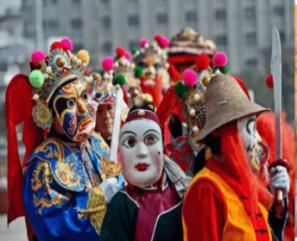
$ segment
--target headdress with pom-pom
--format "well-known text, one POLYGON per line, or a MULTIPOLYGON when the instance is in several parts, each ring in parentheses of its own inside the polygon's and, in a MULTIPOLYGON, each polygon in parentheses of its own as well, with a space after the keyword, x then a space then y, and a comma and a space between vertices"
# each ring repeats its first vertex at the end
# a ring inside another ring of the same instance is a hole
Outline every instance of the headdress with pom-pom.
MULTIPOLYGON (((89 80, 91 84, 92 92, 93 99, 97 102, 102 104, 106 99, 110 99, 110 97, 114 98, 114 85, 118 85, 122 87, 126 84, 126 79, 124 75, 120 73, 115 73, 114 69, 115 67, 115 58, 112 56, 107 56, 102 59, 101 64, 101 68, 103 68, 99 71, 95 71, 90 75, 89 80)), ((125 54, 124 50, 122 51, 120 49, 117 52, 125 54)))
POLYGON ((155 54, 159 56, 161 60, 161 65, 167 68, 169 67, 167 63, 167 48, 169 47, 170 41, 165 37, 159 34, 157 34, 154 38, 153 42, 149 43, 149 41, 145 38, 140 39, 139 44, 139 49, 134 49, 132 52, 133 56, 133 60, 136 64, 135 69, 135 77, 140 78, 143 72, 143 68, 138 64, 147 56, 155 54))
POLYGON ((177 97, 182 99, 183 108, 186 121, 189 131, 189 138, 194 147, 198 148, 195 138, 198 134, 199 130, 203 128, 205 121, 205 104, 204 95, 210 80, 214 75, 225 74, 226 67, 228 58, 225 53, 221 52, 217 52, 212 59, 206 54, 200 54, 196 56, 195 66, 191 69, 187 69, 183 72, 182 81, 177 82, 174 87, 174 91, 177 97))
POLYGON ((77 79, 84 81, 86 80, 84 73, 86 67, 89 62, 89 53, 85 50, 81 50, 76 54, 72 53, 73 47, 72 41, 68 38, 65 38, 60 41, 54 42, 50 47, 50 51, 48 55, 39 50, 32 53, 31 58, 31 64, 33 62, 34 68, 29 75, 29 80, 33 88, 33 98, 37 103, 33 109, 33 118, 38 127, 45 129, 50 128, 52 124, 52 116, 49 105, 52 97, 56 90, 64 84, 72 80, 77 79))
POLYGON ((133 73, 134 68, 134 64, 131 60, 131 53, 124 48, 122 47, 118 47, 115 49, 116 55, 114 59, 114 71, 116 74, 120 74, 133 73))

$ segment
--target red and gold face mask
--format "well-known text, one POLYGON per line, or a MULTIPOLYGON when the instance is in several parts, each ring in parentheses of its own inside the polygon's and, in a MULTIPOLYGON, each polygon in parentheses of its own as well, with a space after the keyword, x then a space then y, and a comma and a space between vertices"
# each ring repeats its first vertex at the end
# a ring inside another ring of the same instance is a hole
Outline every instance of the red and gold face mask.
POLYGON ((87 139, 90 134, 94 129, 95 125, 95 121, 91 114, 93 108, 89 94, 86 88, 86 83, 80 80, 81 79, 77 79, 62 86, 55 94, 53 98, 53 110, 55 114, 55 122, 54 129, 58 132, 65 135, 69 139, 76 142, 81 142, 87 139))

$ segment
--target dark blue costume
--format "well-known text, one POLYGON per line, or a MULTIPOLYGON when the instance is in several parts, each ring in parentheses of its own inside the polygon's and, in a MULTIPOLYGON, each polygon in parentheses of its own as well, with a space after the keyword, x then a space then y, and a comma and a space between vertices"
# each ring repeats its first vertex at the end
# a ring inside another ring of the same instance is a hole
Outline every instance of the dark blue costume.
MULTIPOLYGON (((83 149, 77 145, 70 144, 55 138, 50 138, 44 141, 32 154, 27 163, 24 184, 24 199, 26 214, 36 233, 39 241, 44 241, 61 240, 65 241, 69 240, 73 241, 78 240, 99 240, 101 224, 106 210, 106 204, 103 192, 99 185, 105 178, 100 162, 100 158, 108 155, 108 148, 102 139, 98 139, 98 136, 91 135, 87 141, 79 146, 85 145, 83 149)), ((117 177, 118 185, 123 187, 124 181, 121 177, 117 177)))

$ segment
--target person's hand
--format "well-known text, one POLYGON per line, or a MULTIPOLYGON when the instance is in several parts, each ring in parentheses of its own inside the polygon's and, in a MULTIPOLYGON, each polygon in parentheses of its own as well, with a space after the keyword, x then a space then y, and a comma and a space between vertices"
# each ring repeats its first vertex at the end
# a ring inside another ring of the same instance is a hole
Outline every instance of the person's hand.
POLYGON ((120 188, 118 187, 117 180, 116 178, 112 177, 113 178, 108 178, 106 179, 100 184, 101 188, 103 191, 106 202, 109 203, 112 198, 120 188))
POLYGON ((271 167, 269 171, 270 175, 270 182, 269 187, 270 185, 270 190, 274 193, 276 189, 279 189, 283 191, 284 192, 284 196, 286 196, 289 191, 290 187, 290 178, 287 171, 287 168, 283 166, 279 165, 278 165, 274 167, 271 167))

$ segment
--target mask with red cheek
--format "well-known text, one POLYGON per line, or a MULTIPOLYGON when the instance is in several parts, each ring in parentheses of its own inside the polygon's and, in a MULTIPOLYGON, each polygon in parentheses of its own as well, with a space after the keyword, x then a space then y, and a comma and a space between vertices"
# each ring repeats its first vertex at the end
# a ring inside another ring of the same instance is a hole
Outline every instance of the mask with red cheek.
POLYGON ((53 109, 55 113, 56 123, 58 123, 58 127, 53 127, 60 130, 58 132, 62 130, 63 134, 70 140, 76 142, 81 142, 87 139, 91 133, 94 129, 95 125, 95 121, 91 112, 92 108, 92 104, 91 99, 87 91, 84 82, 77 79, 63 86, 57 91, 53 97, 53 109))
POLYGON ((137 119, 126 123, 122 128, 120 134, 120 159, 122 166, 124 175, 129 184, 142 188, 152 185, 158 182, 162 175, 164 166, 162 133, 159 125, 154 121, 147 119, 137 119))

